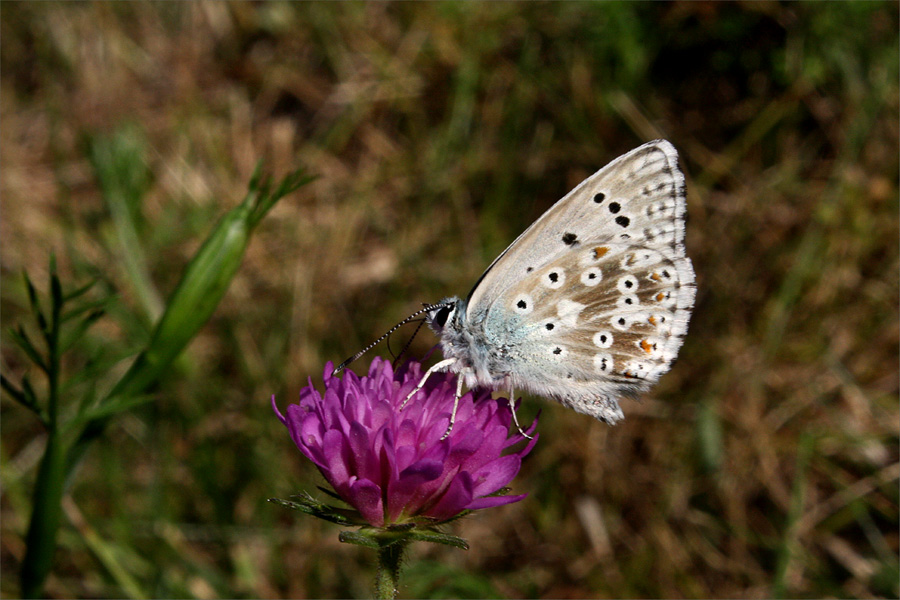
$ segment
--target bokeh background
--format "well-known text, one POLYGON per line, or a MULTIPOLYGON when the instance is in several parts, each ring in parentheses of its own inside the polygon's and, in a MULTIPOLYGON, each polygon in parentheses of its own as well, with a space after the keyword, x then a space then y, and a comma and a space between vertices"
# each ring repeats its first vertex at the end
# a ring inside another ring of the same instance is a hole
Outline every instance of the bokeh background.
MULTIPOLYGON (((678 147, 688 179, 687 247, 698 276, 697 304, 685 345, 672 371, 641 402, 625 402, 626 421, 613 428, 537 399, 525 399, 522 419, 542 411, 539 442, 513 485, 527 500, 466 518, 452 529, 471 543, 470 551, 414 545, 403 578, 402 597, 898 597, 898 19, 897 2, 772 3, 3 3, 0 13, 0 154, 3 329, 28 319, 22 269, 43 286, 52 251, 69 286, 98 277, 120 300, 65 362, 69 373, 80 373, 89 359, 123 360, 140 344, 191 255, 219 217, 241 199, 257 160, 279 175, 302 165, 319 179, 280 203, 261 224, 223 304, 148 403, 118 418, 90 452, 64 503, 65 518, 48 594, 53 597, 366 597, 374 574, 371 551, 337 542, 338 527, 265 502, 323 483, 270 411, 270 394, 286 404, 330 360, 342 360, 424 303, 467 291, 488 263, 553 202, 607 161, 648 140, 664 136, 678 147), (134 167, 137 198, 128 205, 137 239, 127 240, 110 213, 117 200, 101 183, 102 150, 111 148, 134 167)), ((38 421, 4 395, 2 406, 2 596, 15 597, 35 471, 45 437, 38 421)), ((4 332, 2 371, 16 381, 29 369, 4 332)), ((436 341, 421 333, 410 350, 421 355, 436 341)), ((395 350, 410 337, 411 329, 393 337, 395 350)))

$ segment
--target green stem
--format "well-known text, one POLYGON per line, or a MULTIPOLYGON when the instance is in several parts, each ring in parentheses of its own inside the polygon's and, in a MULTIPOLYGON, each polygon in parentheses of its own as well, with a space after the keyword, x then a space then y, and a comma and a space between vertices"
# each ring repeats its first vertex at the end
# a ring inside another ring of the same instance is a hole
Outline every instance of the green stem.
POLYGON ((374 598, 381 600, 393 600, 397 597, 399 577, 403 553, 408 542, 401 539, 380 546, 378 550, 378 568, 375 581, 374 598))
MULTIPOLYGON (((262 176, 259 166, 250 184, 250 189, 243 203, 228 213, 213 230, 189 263, 159 322, 149 343, 102 403, 110 403, 142 393, 166 373, 169 366, 207 321, 221 300, 240 264, 252 230, 278 200, 311 180, 299 170, 284 178, 273 193, 270 179, 262 176)), ((56 272, 55 259, 51 257, 51 282, 52 314, 49 326, 38 308, 35 309, 48 346, 47 372, 49 379, 48 404, 48 444, 41 462, 34 491, 32 513, 26 540, 26 551, 20 574, 23 597, 37 597, 42 594, 44 582, 51 568, 61 516, 61 500, 67 484, 72 478, 88 446, 101 435, 118 410, 93 418, 84 424, 69 448, 64 447, 58 424, 59 380, 61 363, 60 330, 64 294, 56 272)), ((33 306, 38 306, 33 288, 29 282, 29 293, 33 306)))
POLYGON ((39 467, 34 490, 32 513, 26 537, 26 551, 20 572, 21 593, 24 598, 36 598, 42 595, 45 580, 51 568, 61 516, 60 503, 63 494, 66 450, 60 438, 58 424, 59 379, 61 363, 59 349, 61 314, 64 301, 60 282, 56 274, 55 258, 51 257, 50 271, 51 305, 51 319, 44 333, 48 349, 47 374, 49 380, 48 401, 48 434, 47 445, 39 467))
POLYGON ((46 449, 41 461, 34 490, 34 505, 26 540, 26 552, 20 573, 21 593, 23 598, 36 598, 41 597, 45 580, 51 568, 61 516, 60 505, 64 487, 65 456, 65 448, 56 432, 50 431, 46 449))

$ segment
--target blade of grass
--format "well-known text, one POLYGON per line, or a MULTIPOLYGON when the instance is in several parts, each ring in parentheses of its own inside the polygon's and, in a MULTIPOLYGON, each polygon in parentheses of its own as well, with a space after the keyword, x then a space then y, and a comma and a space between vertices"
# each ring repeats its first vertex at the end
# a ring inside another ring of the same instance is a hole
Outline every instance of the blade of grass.
POLYGON ((116 233, 117 254, 149 322, 156 322, 163 311, 164 303, 152 282, 135 220, 139 214, 138 207, 144 194, 149 175, 144 158, 144 144, 138 128, 126 125, 108 137, 97 136, 89 141, 89 157, 96 176, 99 180, 102 196, 110 212, 116 233))
POLYGON ((123 547, 117 544, 108 542, 102 538, 84 517, 73 500, 67 496, 62 505, 68 519, 79 533, 87 546, 96 558, 104 567, 116 583, 125 593, 130 598, 142 599, 153 597, 150 593, 141 587, 137 580, 126 568, 126 563, 137 564, 146 568, 146 562, 123 547))
POLYGON ((798 540, 799 525, 806 498, 807 474, 810 459, 814 454, 816 442, 816 436, 807 432, 800 438, 795 468, 794 484, 789 508, 779 550, 771 591, 773 598, 784 598, 789 595, 787 577, 800 552, 798 540))
MULTIPOLYGON (((131 367, 107 395, 101 404, 141 394, 164 374, 172 362, 208 320, 221 300, 241 263, 253 229, 280 198, 313 180, 300 169, 284 177, 273 193, 271 177, 263 176, 260 163, 256 169, 248 187, 248 192, 243 202, 227 213, 212 231, 185 269, 184 273, 155 329, 147 347, 140 353, 131 367)), ((70 477, 90 443, 102 434, 113 415, 109 414, 88 420, 70 451, 68 471, 70 477)))

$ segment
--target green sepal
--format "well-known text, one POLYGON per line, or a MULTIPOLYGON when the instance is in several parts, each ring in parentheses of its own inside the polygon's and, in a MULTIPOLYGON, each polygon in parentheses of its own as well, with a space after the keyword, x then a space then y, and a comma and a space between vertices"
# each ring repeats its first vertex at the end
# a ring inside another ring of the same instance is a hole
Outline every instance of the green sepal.
POLYGON ((347 509, 326 505, 316 500, 307 493, 303 492, 299 495, 291 496, 291 501, 277 498, 269 498, 267 501, 300 511, 305 513, 340 525, 363 526, 367 524, 360 514, 352 509, 347 509))
POLYGON ((339 535, 339 541, 343 543, 347 543, 366 547, 376 549, 378 549, 382 547, 378 540, 371 536, 355 531, 342 531, 339 535))
POLYGON ((466 540, 457 536, 445 533, 429 526, 423 527, 413 523, 405 523, 401 524, 389 525, 383 528, 376 528, 369 526, 364 527, 356 531, 342 531, 339 535, 339 541, 343 542, 377 549, 400 543, 405 544, 414 541, 437 543, 467 550, 469 546, 466 540))
POLYGON ((469 550, 469 546, 466 540, 458 536, 441 532, 440 531, 417 528, 409 532, 409 540, 437 543, 454 547, 465 550, 469 550))

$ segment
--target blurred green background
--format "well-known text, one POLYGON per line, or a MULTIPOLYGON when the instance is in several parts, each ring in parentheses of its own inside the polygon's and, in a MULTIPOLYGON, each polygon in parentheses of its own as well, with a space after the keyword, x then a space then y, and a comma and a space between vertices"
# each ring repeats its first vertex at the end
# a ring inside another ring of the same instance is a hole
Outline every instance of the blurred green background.
MULTIPOLYGON (((302 166, 320 178, 281 202, 259 226, 241 269, 216 314, 147 404, 117 419, 91 451, 64 503, 64 522, 48 595, 55 597, 366 597, 374 563, 369 551, 337 542, 338 527, 265 503, 322 483, 270 410, 269 396, 292 402, 308 377, 355 352, 423 303, 465 292, 494 257, 553 202, 607 161, 648 140, 664 136, 678 147, 688 179, 687 248, 699 277, 697 303, 686 342, 672 371, 641 402, 624 402, 625 422, 613 428, 537 399, 525 401, 520 419, 542 410, 541 439, 512 486, 526 501, 470 516, 454 528, 473 548, 412 547, 401 597, 898 597, 898 278, 898 4, 894 2, 769 3, 4 3, 0 14, 2 321, 4 331, 28 317, 22 270, 44 285, 51 250, 69 286, 97 278, 120 299, 65 363, 72 375, 127 358, 141 344, 192 253, 220 216, 240 201, 257 160, 279 174, 302 166), (125 200, 104 185, 103 167, 123 160, 133 177, 125 200)), ((2 404, 2 521, 0 594, 14 598, 43 430, 34 417, 4 396, 2 404)), ((4 332, 2 372, 16 381, 29 369, 4 332)), ((436 340, 423 333, 411 350, 423 354, 436 340)), ((409 337, 411 328, 394 337, 395 349, 409 337)))

